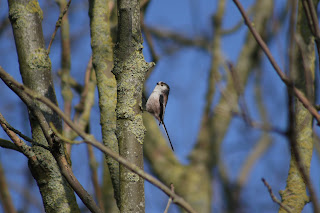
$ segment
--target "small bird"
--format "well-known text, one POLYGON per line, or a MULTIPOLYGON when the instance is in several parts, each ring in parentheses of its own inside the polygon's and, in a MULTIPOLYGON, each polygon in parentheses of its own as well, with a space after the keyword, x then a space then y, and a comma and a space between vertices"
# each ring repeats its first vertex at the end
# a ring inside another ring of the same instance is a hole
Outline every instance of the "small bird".
POLYGON ((150 96, 147 101, 146 106, 146 110, 154 116, 159 122, 159 127, 161 123, 162 124, 169 140, 172 150, 174 151, 170 138, 163 120, 166 106, 168 99, 170 88, 165 82, 159 81, 161 82, 158 82, 150 96))

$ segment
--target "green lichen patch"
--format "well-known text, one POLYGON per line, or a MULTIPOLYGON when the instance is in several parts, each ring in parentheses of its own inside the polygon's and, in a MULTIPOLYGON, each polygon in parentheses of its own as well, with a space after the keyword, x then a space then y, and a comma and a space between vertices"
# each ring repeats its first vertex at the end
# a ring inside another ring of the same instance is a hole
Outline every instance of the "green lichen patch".
POLYGON ((137 174, 130 172, 128 173, 127 174, 127 180, 131 182, 138 182, 139 180, 139 176, 137 174))
POLYGON ((12 5, 9 10, 9 17, 13 26, 15 29, 19 29, 21 27, 25 27, 28 22, 26 20, 27 12, 26 14, 25 8, 23 4, 15 3, 17 4, 12 5))
POLYGON ((50 59, 47 54, 46 50, 42 48, 39 48, 33 52, 27 59, 29 67, 32 69, 50 69, 51 67, 51 63, 50 59))
POLYGON ((130 123, 129 127, 129 131, 133 134, 134 134, 138 142, 142 145, 144 140, 144 136, 146 132, 146 129, 143 124, 143 120, 141 115, 140 114, 135 116, 133 121, 130 123))
POLYGON ((27 11, 29 11, 31 13, 37 13, 40 19, 43 20, 43 12, 40 7, 38 1, 34 0, 33 0, 29 2, 28 3, 26 6, 27 11))

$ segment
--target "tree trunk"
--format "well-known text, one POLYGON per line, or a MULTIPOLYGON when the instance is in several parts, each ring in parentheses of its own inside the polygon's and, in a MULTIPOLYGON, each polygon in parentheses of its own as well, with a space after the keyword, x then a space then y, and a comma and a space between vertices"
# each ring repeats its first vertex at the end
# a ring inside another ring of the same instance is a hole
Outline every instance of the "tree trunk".
MULTIPOLYGON (((120 155, 143 169, 143 145, 145 130, 142 118, 142 96, 143 86, 145 78, 145 74, 154 63, 149 64, 145 62, 142 52, 142 38, 140 26, 140 4, 138 0, 118 0, 118 30, 117 43, 115 47, 115 57, 113 73, 114 73, 117 81, 117 106, 116 110, 117 116, 117 127, 116 134, 118 139, 120 155)), ((144 187, 144 180, 120 164, 120 208, 121 212, 145 212, 144 187)))
MULTIPOLYGON (((307 18, 301 1, 299 1, 296 31, 296 35, 301 37, 302 50, 297 47, 290 51, 295 51, 294 54, 292 77, 294 81, 294 85, 299 89, 305 93, 309 100, 313 102, 314 96, 314 77, 315 63, 314 40, 308 24, 307 18), (304 60, 307 60, 306 65, 310 67, 305 67, 303 63, 302 53, 304 60)), ((295 135, 293 139, 302 162, 309 176, 309 174, 313 149, 313 135, 312 126, 313 120, 312 116, 309 112, 297 98, 294 98, 294 125, 293 130, 295 135)), ((305 182, 300 172, 295 158, 295 154, 291 146, 291 154, 290 167, 287 180, 287 184, 285 190, 280 192, 283 204, 291 209, 291 213, 301 212, 309 199, 307 195, 305 182)), ((283 208, 279 208, 279 213, 287 212, 283 208)))
MULTIPOLYGON (((37 1, 19 1, 9 0, 9 16, 12 26, 19 60, 20 70, 23 82, 25 85, 39 94, 47 97, 53 102, 57 104, 51 73, 51 62, 47 54, 45 47, 41 24, 43 17, 42 11, 37 1)), ((79 212, 79 210, 73 191, 62 175, 56 161, 50 151, 39 146, 33 146, 32 148, 37 157, 40 164, 39 166, 29 165, 33 176, 36 180, 41 194, 46 212, 79 212)), ((33 140, 41 145, 48 146, 47 142, 40 127, 38 122, 33 115, 29 113, 29 118, 31 126, 33 140)), ((58 115, 41 103, 35 102, 44 115, 48 123, 51 122, 61 131, 61 121, 58 115)), ((62 144, 57 144, 60 153, 64 155, 64 150, 62 144)))
MULTIPOLYGON (((108 7, 109 3, 109 0, 89 0, 90 9, 89 10, 91 30, 91 43, 93 54, 93 64, 96 74, 99 96, 100 120, 104 145, 105 145, 118 154, 119 152, 118 142, 115 134, 116 128, 116 112, 115 112, 117 100, 116 81, 114 76, 111 72, 113 65, 113 54, 112 50, 113 45, 110 33, 110 22, 109 24, 110 11, 108 7)), ((106 155, 106 161, 107 161, 114 191, 114 194, 119 207, 120 190, 119 192, 119 163, 106 155)))

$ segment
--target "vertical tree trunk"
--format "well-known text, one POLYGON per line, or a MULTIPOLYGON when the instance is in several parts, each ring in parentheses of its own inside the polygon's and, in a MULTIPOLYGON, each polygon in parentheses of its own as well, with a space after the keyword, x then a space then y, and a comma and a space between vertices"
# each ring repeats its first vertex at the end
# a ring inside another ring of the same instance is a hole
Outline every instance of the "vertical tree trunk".
MULTIPOLYGON (((293 64, 292 76, 296 87, 305 93, 305 94, 312 102, 314 98, 314 75, 315 63, 314 40, 308 24, 307 19, 301 1, 299 1, 297 22, 296 35, 301 36, 302 52, 296 47, 293 51, 295 56, 293 64), (306 61, 308 67, 304 67, 301 53, 306 61), (309 74, 307 70, 311 71, 309 74)), ((309 112, 297 98, 294 98, 294 129, 295 137, 294 139, 302 162, 308 173, 309 174, 313 148, 313 139, 312 126, 313 120, 312 116, 309 112)), ((301 212, 309 199, 306 192, 306 185, 297 165, 293 151, 291 151, 291 156, 290 167, 287 180, 287 184, 285 190, 280 192, 283 204, 291 209, 291 212, 301 212)), ((287 212, 283 208, 279 208, 279 213, 287 212)))
MULTIPOLYGON (((117 82, 117 128, 116 132, 119 144, 120 155, 143 169, 143 145, 145 130, 142 118, 142 98, 143 85, 145 78, 145 74, 154 63, 149 64, 145 62, 142 52, 142 39, 140 25, 140 4, 138 0, 118 0, 118 32, 117 43, 115 49, 115 59, 113 72, 115 75, 117 82)), ((121 212, 144 212, 145 208, 144 193, 144 180, 120 164, 120 208, 121 212)))
MULTIPOLYGON (((20 70, 23 82, 26 86, 40 94, 49 98, 52 102, 57 103, 51 73, 51 62, 47 54, 45 47, 41 24, 43 17, 42 11, 37 1, 9 0, 9 16, 12 26, 19 60, 20 70)), ((29 165, 33 176, 36 180, 41 194, 46 212, 79 212, 79 211, 73 191, 63 177, 57 163, 52 155, 48 150, 38 146, 31 147, 37 156, 40 166, 29 165)), ((28 114, 32 131, 32 136, 34 141, 45 146, 48 146, 47 142, 39 125, 38 121, 34 118, 32 114, 28 114)), ((40 102, 36 103, 46 118, 48 123, 51 122, 59 129, 61 129, 61 121, 58 116, 50 109, 40 102)), ((60 154, 64 155, 64 150, 61 144, 57 144, 58 148, 60 154)))
MULTIPOLYGON (((90 9, 89 10, 91 30, 91 43, 93 55, 93 65, 96 73, 97 83, 99 94, 100 120, 101 127, 102 129, 103 143, 112 150, 117 153, 119 153, 118 141, 115 134, 116 128, 116 112, 115 112, 117 100, 116 81, 114 76, 111 72, 113 65, 113 54, 112 50, 113 45, 110 33, 110 25, 109 21, 110 13, 108 6, 110 2, 107 0, 89 0, 90 9)), ((106 156, 115 196, 118 206, 119 206, 119 163, 111 158, 106 156)))

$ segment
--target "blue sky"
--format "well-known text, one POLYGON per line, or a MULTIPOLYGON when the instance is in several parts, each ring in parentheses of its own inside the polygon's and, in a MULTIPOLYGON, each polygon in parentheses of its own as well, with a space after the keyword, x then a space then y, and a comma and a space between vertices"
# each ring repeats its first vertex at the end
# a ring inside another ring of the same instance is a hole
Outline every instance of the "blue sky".
MULTIPOLYGON (((165 117, 166 125, 175 148, 177 157, 184 164, 188 163, 187 157, 193 147, 197 137, 203 108, 204 107, 208 73, 211 63, 211 56, 208 51, 195 47, 179 47, 173 52, 167 53, 163 42, 155 40, 155 49, 160 58, 152 74, 146 83, 146 88, 150 94, 157 81, 163 81, 169 84, 171 89, 165 117)), ((170 30, 181 34, 189 38, 204 37, 211 40, 213 34, 211 16, 216 11, 217 1, 201 0, 196 1, 188 0, 152 0, 147 10, 145 22, 148 26, 170 30)), ((266 189, 261 181, 261 177, 265 177, 272 187, 275 194, 279 197, 277 192, 284 189, 289 165, 290 155, 287 142, 281 135, 272 134, 273 144, 254 166, 249 178, 248 183, 243 190, 241 196, 246 212, 277 212, 278 206, 272 202, 266 189)), ((286 129, 286 91, 284 86, 268 61, 264 59, 262 68, 251 75, 245 90, 245 99, 249 108, 250 115, 255 119, 260 120, 254 96, 254 84, 257 72, 261 72, 263 101, 267 108, 269 122, 282 129, 286 129)), ((78 82, 83 82, 85 69, 91 54, 88 8, 88 1, 72 0, 69 18, 72 39, 71 74, 78 82)), ((234 118, 227 135, 224 140, 221 152, 231 178, 235 180, 242 165, 250 151, 261 135, 261 131, 247 127, 241 118, 234 118)), ((25 157, 18 153, 0 148, 0 160, 5 170, 15 205, 18 209, 23 207, 22 197, 16 188, 20 189, 28 185, 26 178, 27 162, 25 157)), ((26 109, 16 96, 0 81, 0 95, 4 101, 0 101, 0 111, 13 126, 30 136, 30 129, 26 114, 26 109)), ((0 66, 21 82, 19 74, 19 68, 11 26, 7 28, 0 36, 0 66)), ((89 192, 94 191, 91 183, 87 159, 81 156, 87 156, 85 145, 78 145, 73 148, 72 155, 74 173, 89 192)), ((235 63, 237 59, 243 43, 247 29, 244 25, 235 33, 222 39, 222 55, 227 59, 235 63)), ((150 184, 146 182, 146 212, 162 213, 167 201, 167 196, 150 184)), ((47 46, 60 10, 53 2, 39 1, 44 13, 43 28, 47 46)), ((287 57, 286 53, 288 25, 287 20, 285 25, 269 44, 272 52, 283 69, 283 59, 287 57)), ((60 37, 58 33, 52 47, 50 55, 58 102, 62 107, 62 100, 57 72, 60 67, 60 37)), ((242 18, 232 1, 228 0, 223 23, 224 28, 230 28, 242 18)), ((101 139, 98 102, 96 100, 91 119, 91 130, 98 140, 101 139)), ((319 160, 317 154, 314 154, 311 169, 311 177, 319 195, 319 160)), ((213 180, 214 193, 213 210, 220 213, 224 207, 219 194, 221 187, 217 181, 213 180)), ((7 2, 3 1, 0 8, 0 20, 8 16, 7 2)), ((275 1, 275 18, 285 6, 286 1, 275 1)), ((28 187, 41 205, 41 199, 37 187, 34 182, 32 188, 28 187)), ((145 41, 144 46, 144 53, 146 61, 150 61, 149 49, 145 41)), ((247 9, 254 1, 241 1, 247 9)), ((103 157, 99 151, 95 150, 96 157, 101 161, 103 157)), ((4 132, 0 129, 0 138, 7 138, 4 132)), ((303 212, 311 212, 310 203, 303 212)), ((170 212, 178 212, 174 205, 170 212)), ((73 104, 77 103, 79 99, 76 95, 73 104)), ((35 212, 36 208, 32 207, 29 212, 35 212)), ((146 170, 150 171, 146 161, 146 170)), ((99 171, 101 177, 101 167, 99 171)))

